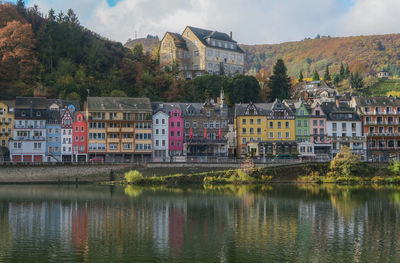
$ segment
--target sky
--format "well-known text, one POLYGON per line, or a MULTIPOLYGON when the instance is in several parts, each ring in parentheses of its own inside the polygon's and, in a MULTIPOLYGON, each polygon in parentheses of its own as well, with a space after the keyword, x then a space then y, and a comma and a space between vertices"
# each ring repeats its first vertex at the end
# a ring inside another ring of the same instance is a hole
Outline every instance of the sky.
POLYGON ((148 34, 158 35, 161 39, 166 31, 182 33, 186 25, 224 32, 233 32, 233 39, 242 44, 270 44, 301 40, 307 37, 313 38, 317 35, 344 36, 396 33, 400 32, 400 17, 397 10, 400 10, 400 0, 25 0, 28 7, 37 4, 43 13, 47 13, 51 7, 58 13, 61 9, 64 13, 71 7, 77 14, 82 25, 107 38, 125 43, 129 38, 144 37, 148 34))

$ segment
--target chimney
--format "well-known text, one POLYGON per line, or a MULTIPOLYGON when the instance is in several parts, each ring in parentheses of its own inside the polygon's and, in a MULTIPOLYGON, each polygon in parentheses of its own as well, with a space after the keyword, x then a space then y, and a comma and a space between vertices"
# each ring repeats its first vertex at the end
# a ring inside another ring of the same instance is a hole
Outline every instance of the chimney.
POLYGON ((232 38, 232 31, 230 31, 229 33, 231 40, 232 38))

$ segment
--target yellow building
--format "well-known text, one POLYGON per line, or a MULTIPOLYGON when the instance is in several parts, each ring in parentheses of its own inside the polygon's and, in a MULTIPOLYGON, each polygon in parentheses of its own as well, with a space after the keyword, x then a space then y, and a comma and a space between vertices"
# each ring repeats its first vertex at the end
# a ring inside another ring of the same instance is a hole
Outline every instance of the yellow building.
POLYGON ((280 100, 276 99, 270 106, 267 115, 267 138, 263 146, 263 151, 266 156, 273 156, 277 155, 282 154, 292 155, 297 153, 297 145, 295 137, 295 116, 291 109, 281 102, 280 100))
POLYGON ((152 111, 150 102, 148 98, 144 98, 92 97, 88 97, 85 107, 86 113, 88 117, 88 149, 89 159, 97 157, 102 158, 106 161, 117 162, 125 162, 140 161, 144 158, 150 158, 152 153, 152 111))
POLYGON ((0 101, 0 147, 4 147, 8 148, 8 140, 13 137, 14 119, 14 111, 15 101, 0 101))
POLYGON ((256 104, 251 103, 249 104, 235 104, 235 118, 234 123, 236 132, 237 140, 237 157, 243 157, 249 153, 254 156, 259 156, 259 149, 258 144, 262 142, 267 140, 267 114, 268 104, 264 103, 256 104))
POLYGON ((238 73, 240 74, 244 72, 244 53, 237 43, 232 38, 232 33, 229 34, 187 26, 182 34, 173 33, 167 32, 161 41, 159 50, 160 62, 161 66, 168 66, 172 68, 173 64, 177 62, 181 78, 191 79, 204 73, 234 75, 238 73))

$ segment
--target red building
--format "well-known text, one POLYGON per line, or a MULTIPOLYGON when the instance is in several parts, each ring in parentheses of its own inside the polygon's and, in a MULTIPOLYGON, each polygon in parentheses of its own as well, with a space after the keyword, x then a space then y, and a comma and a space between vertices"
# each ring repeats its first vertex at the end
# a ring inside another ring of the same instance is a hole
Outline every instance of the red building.
POLYGON ((87 160, 88 145, 87 134, 87 120, 84 113, 82 112, 75 112, 74 114, 73 129, 73 161, 76 162, 86 162, 87 160))

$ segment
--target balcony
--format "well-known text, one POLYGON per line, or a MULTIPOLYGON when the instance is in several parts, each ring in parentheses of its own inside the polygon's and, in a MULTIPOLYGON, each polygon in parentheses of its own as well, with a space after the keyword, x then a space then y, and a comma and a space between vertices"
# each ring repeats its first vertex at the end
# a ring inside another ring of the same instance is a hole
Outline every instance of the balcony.
POLYGON ((118 138, 108 138, 108 140, 107 141, 111 143, 117 143, 121 140, 118 138))
POLYGON ((133 132, 133 128, 132 127, 130 128, 122 128, 121 131, 124 132, 133 132))
POLYGON ((222 144, 227 143, 227 139, 217 139, 199 138, 195 138, 193 139, 186 139, 185 141, 189 144, 222 144))
POLYGON ((108 127, 107 130, 107 132, 120 132, 120 128, 118 127, 108 127))

